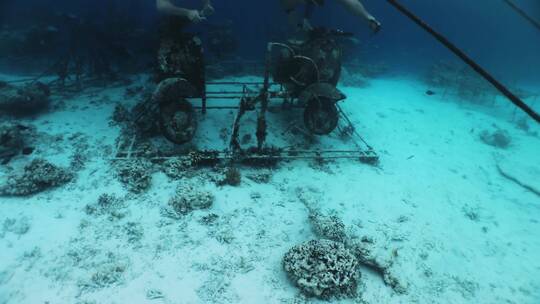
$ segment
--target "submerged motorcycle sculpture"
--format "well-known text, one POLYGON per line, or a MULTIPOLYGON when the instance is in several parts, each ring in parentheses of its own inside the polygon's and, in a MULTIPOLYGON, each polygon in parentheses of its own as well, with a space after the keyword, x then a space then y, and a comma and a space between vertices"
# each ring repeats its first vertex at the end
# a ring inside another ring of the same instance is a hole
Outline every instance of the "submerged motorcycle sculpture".
POLYGON ((351 35, 340 31, 324 29, 316 29, 310 32, 306 40, 298 42, 276 43, 268 43, 263 81, 257 84, 236 82, 232 83, 209 82, 205 81, 205 71, 201 43, 196 37, 190 36, 182 42, 164 42, 161 46, 158 59, 162 78, 152 97, 150 108, 158 112, 160 130, 164 137, 175 144, 183 144, 191 141, 196 133, 198 108, 204 114, 213 107, 207 105, 207 100, 218 99, 239 100, 239 105, 225 108, 237 109, 228 149, 217 154, 227 158, 266 158, 295 158, 304 153, 308 157, 324 157, 324 153, 332 153, 334 158, 357 158, 370 163, 377 162, 378 158, 375 152, 355 131, 350 121, 336 103, 347 98, 336 86, 341 75, 342 57, 340 39, 351 35), (276 100, 288 105, 290 109, 303 109, 303 120, 306 131, 314 135, 328 135, 337 128, 342 117, 346 126, 340 130, 358 136, 360 143, 354 143, 358 150, 342 151, 295 151, 265 146, 267 131, 266 115, 270 103, 276 100), (239 138, 242 116, 249 111, 257 111, 257 121, 255 133, 258 146, 245 149, 241 146, 239 138), (242 85, 242 92, 214 92, 206 88, 225 84, 242 85), (191 102, 195 99, 201 99, 201 106, 194 106, 191 102), (257 92, 253 88, 253 84, 258 87, 257 92))

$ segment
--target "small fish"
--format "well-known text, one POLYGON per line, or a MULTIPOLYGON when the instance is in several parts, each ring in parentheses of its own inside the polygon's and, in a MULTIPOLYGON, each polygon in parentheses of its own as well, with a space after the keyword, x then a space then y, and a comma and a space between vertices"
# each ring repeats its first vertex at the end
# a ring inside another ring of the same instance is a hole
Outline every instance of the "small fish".
POLYGON ((35 149, 34 147, 26 147, 22 149, 22 154, 25 155, 29 155, 33 153, 35 149))
POLYGON ((425 93, 426 95, 431 96, 437 94, 435 92, 431 90, 427 90, 425 93))

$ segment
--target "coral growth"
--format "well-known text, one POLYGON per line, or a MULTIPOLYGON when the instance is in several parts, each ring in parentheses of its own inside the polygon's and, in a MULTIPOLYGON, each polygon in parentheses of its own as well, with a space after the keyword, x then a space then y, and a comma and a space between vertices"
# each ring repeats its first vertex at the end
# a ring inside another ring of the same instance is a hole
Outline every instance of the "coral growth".
POLYGON ((218 182, 219 187, 220 186, 226 185, 235 186, 239 186, 241 183, 241 175, 240 171, 236 168, 232 167, 229 167, 224 171, 223 176, 218 182))
POLYGON ((407 292, 408 285, 403 280, 399 279, 397 274, 393 269, 394 262, 397 255, 397 250, 393 250, 391 255, 389 257, 383 258, 381 254, 376 252, 378 250, 377 245, 373 239, 369 237, 363 237, 359 240, 348 240, 346 246, 357 259, 360 263, 369 267, 381 275, 385 284, 392 288, 397 293, 403 294, 407 292))
POLYGON ((161 167, 162 171, 170 178, 173 179, 180 179, 185 176, 186 172, 187 172, 190 165, 187 162, 182 159, 176 158, 172 158, 174 159, 169 159, 164 162, 161 167))
POLYGON ((0 195, 15 196, 25 196, 35 194, 46 190, 50 188, 61 186, 71 181, 74 177, 73 173, 65 169, 56 166, 42 159, 36 159, 26 166, 24 168, 22 175, 16 175, 8 177, 8 181, 4 186, 0 187, 0 195))
POLYGON ((309 219, 315 234, 321 238, 332 240, 338 242, 342 242, 346 239, 345 226, 339 217, 333 215, 331 216, 325 216, 318 212, 310 212, 309 219))
POLYGON ((18 219, 10 218, 5 219, 2 226, 2 230, 0 232, 0 238, 1 238, 8 232, 15 233, 13 234, 19 235, 23 235, 27 233, 30 229, 31 225, 29 219, 26 217, 22 217, 18 219))
POLYGON ((186 157, 172 158, 165 161, 161 166, 162 170, 169 178, 174 179, 179 179, 194 172, 191 169, 196 166, 200 163, 202 159, 200 154, 196 152, 189 152, 186 157))
POLYGON ((88 291, 93 291, 112 286, 120 284, 123 280, 123 276, 125 272, 127 267, 121 264, 112 263, 103 265, 95 272, 91 276, 89 280, 79 282, 79 286, 81 290, 88 291))
POLYGON ((124 232, 127 236, 128 242, 133 243, 140 242, 144 235, 144 229, 142 224, 138 222, 127 222, 123 227, 124 232))
POLYGON ((493 146, 499 148, 507 148, 509 147, 511 142, 511 138, 508 132, 504 130, 498 129, 496 131, 490 132, 486 130, 482 131, 480 134, 480 138, 485 144, 493 146))
POLYGON ((206 209, 211 207, 214 201, 215 197, 211 192, 207 191, 197 190, 194 186, 190 185, 183 185, 179 186, 174 197, 170 199, 168 203, 170 210, 165 210, 167 214, 172 217, 179 217, 185 215, 194 210, 206 209))
POLYGON ((4 124, 0 126, 0 162, 4 163, 9 161, 12 157, 18 154, 22 150, 24 145, 24 141, 21 135, 20 129, 16 126, 11 124, 4 124))
POLYGON ((34 113, 44 109, 49 105, 49 100, 50 90, 45 84, 38 82, 34 82, 21 87, 17 87, 7 84, 4 86, 0 87, 0 113, 15 115, 33 114, 34 113))
POLYGON ((7 123, 0 124, 0 163, 7 163, 15 156, 22 154, 27 155, 32 153, 34 149, 31 145, 31 142, 35 140, 36 134, 35 128, 28 126, 19 124, 7 123))
POLYGON ((87 163, 91 156, 91 151, 89 143, 89 137, 81 132, 78 132, 68 137, 69 141, 73 148, 73 153, 70 158, 70 169, 75 172, 84 169, 87 163))
POLYGON ((273 171, 260 169, 256 172, 252 173, 248 175, 247 174, 247 178, 255 182, 260 184, 264 184, 269 183, 272 178, 272 172, 273 171))
POLYGON ((127 187, 129 191, 136 193, 141 193, 147 190, 151 185, 152 175, 152 164, 148 160, 142 159, 135 159, 131 160, 114 162, 114 166, 116 170, 116 175, 121 182, 127 187))
POLYGON ((116 124, 129 121, 130 117, 130 114, 128 110, 123 105, 119 104, 117 104, 112 115, 111 120, 116 124))
POLYGON ((107 194, 103 194, 99 196, 97 203, 92 204, 88 204, 85 208, 85 212, 89 215, 94 215, 99 216, 104 215, 108 215, 112 218, 122 218, 126 215, 120 210, 125 206, 122 200, 113 195, 107 194))
POLYGON ((219 218, 219 216, 218 215, 214 213, 210 213, 210 214, 203 216, 199 221, 199 223, 203 224, 208 226, 214 224, 219 218))
POLYGON ((328 240, 312 240, 294 247, 287 252, 283 259, 283 266, 289 277, 307 296, 314 296, 323 299, 330 299, 333 297, 349 297, 355 295, 360 274, 357 269, 358 265, 358 261, 354 255, 341 243, 328 240))

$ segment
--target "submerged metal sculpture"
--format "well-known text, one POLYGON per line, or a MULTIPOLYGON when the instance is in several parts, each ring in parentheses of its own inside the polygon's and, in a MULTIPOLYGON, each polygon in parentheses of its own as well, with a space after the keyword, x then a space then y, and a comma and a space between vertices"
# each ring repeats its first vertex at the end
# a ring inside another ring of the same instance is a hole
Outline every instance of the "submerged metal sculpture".
MULTIPOLYGON (((180 47, 165 43, 159 53, 160 70, 165 77, 158 86, 148 104, 140 109, 136 119, 142 120, 152 117, 159 119, 159 128, 164 137, 177 144, 183 144, 191 141, 197 129, 196 108, 203 114, 209 109, 223 109, 236 110, 228 148, 222 151, 199 151, 198 158, 205 160, 216 160, 223 159, 244 161, 273 160, 288 158, 353 158, 369 163, 376 163, 379 157, 370 146, 359 136, 351 122, 337 103, 347 97, 336 88, 341 72, 341 60, 342 54, 339 39, 350 34, 332 30, 318 29, 310 33, 308 40, 298 43, 269 43, 267 50, 264 77, 262 82, 206 82, 205 77, 202 50, 196 44, 180 47), (286 103, 286 110, 293 111, 297 109, 303 110, 304 127, 313 135, 327 135, 337 129, 344 135, 348 135, 355 146, 349 150, 306 150, 278 148, 266 145, 268 128, 267 111, 271 108, 283 108, 286 103), (256 133, 257 145, 252 147, 243 147, 239 137, 243 115, 251 111, 257 111, 256 133), (234 100, 239 101, 238 105, 212 106, 206 103, 212 100, 234 100), (224 85, 232 87, 230 91, 212 89, 224 85), (199 98, 202 104, 195 106, 189 102, 199 98), (277 101, 281 101, 282 106, 270 106, 277 101)), ((131 144, 120 143, 115 158, 134 157, 133 139, 131 144)), ((160 154, 159 158, 168 157, 160 154)))

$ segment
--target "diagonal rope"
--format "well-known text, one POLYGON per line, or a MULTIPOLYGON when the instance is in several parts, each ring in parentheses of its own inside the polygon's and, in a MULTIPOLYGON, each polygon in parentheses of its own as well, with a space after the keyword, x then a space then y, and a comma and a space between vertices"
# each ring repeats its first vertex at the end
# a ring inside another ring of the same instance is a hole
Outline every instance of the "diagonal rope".
POLYGON ((540 123, 540 115, 536 112, 489 73, 482 67, 440 33, 435 30, 425 22, 415 15, 405 7, 400 4, 397 0, 387 0, 390 4, 407 17, 430 34, 452 52, 490 83, 501 93, 505 96, 515 105, 538 123, 540 123))
POLYGON ((521 16, 528 21, 535 27, 539 30, 540 30, 540 22, 536 20, 530 16, 523 10, 510 0, 502 0, 508 5, 521 16))

